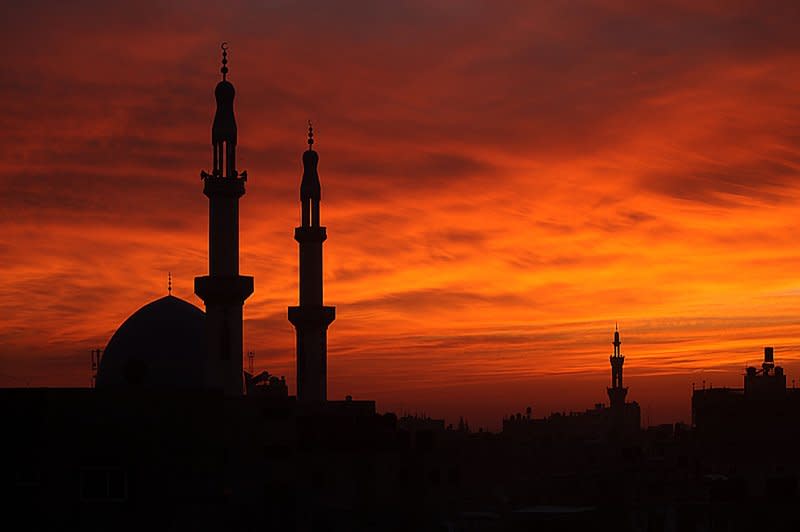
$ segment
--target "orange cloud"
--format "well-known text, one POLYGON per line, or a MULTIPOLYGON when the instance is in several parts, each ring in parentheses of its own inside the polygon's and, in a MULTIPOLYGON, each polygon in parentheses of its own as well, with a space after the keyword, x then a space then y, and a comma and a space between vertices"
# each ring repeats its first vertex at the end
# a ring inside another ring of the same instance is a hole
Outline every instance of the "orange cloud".
POLYGON ((386 4, 365 2, 217 6, 200 2, 188 10, 160 5, 86 3, 14 6, 0 28, 17 45, 3 47, 4 128, 0 133, 0 171, 3 187, 0 300, 0 385, 86 385, 89 349, 103 345, 128 314, 165 291, 166 271, 174 272, 176 294, 196 303, 191 278, 207 271, 206 203, 197 174, 208 164, 218 41, 231 40, 231 80, 236 84, 240 163, 251 175, 241 206, 242 272, 256 276, 256 291, 245 307, 245 343, 257 353, 256 366, 293 377, 294 336, 284 313, 297 298, 296 246, 291 233, 298 220, 297 192, 306 118, 315 120, 323 188, 322 215, 330 236, 325 248, 326 301, 339 307, 329 338, 331 396, 376 397, 382 409, 421 411, 496 426, 501 416, 533 403, 536 412, 586 407, 604 399, 612 322, 621 321, 630 397, 641 402, 651 422, 687 418, 690 382, 738 383, 741 366, 758 358, 761 346, 772 344, 789 373, 799 368, 800 288, 794 222, 800 217, 800 116, 796 3, 709 5, 672 1, 645 8, 609 1, 524 6, 500 2, 386 4))

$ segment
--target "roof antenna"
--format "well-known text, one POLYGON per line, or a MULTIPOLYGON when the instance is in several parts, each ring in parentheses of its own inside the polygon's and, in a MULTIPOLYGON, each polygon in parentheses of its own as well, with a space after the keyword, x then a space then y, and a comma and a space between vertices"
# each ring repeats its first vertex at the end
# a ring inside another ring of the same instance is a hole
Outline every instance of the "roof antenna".
POLYGON ((168 272, 168 295, 171 295, 172 289, 172 281, 171 272, 168 272))
POLYGON ((223 81, 226 81, 226 76, 229 70, 227 66, 226 66, 228 62, 227 57, 228 43, 229 42, 225 41, 221 43, 222 55, 222 66, 220 70, 223 77, 223 81))
POLYGON ((313 146, 314 142, 313 135, 313 128, 311 120, 308 120, 308 142, 309 150, 311 150, 313 146))

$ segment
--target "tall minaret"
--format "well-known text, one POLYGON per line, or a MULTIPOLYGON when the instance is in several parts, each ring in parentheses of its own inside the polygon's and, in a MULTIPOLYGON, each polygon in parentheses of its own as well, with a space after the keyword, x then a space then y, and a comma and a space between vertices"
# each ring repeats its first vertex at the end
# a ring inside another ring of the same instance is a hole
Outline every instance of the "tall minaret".
POLYGON ((195 277, 195 293, 205 302, 208 351, 206 369, 206 381, 209 388, 222 390, 229 395, 241 395, 243 391, 243 368, 242 364, 243 344, 242 317, 244 301, 253 293, 253 277, 239 275, 238 200, 245 192, 246 172, 239 173, 236 169, 237 128, 233 111, 234 87, 227 79, 227 43, 222 43, 222 79, 215 88, 217 108, 212 127, 213 170, 211 174, 201 171, 201 178, 204 183, 204 193, 209 199, 209 276, 195 277))
POLYGON ((625 404, 625 400, 628 389, 623 386, 623 371, 624 357, 621 353, 620 349, 621 343, 618 326, 615 326, 614 339, 613 343, 614 349, 614 354, 610 356, 610 360, 612 371, 612 378, 611 387, 607 389, 611 407, 613 409, 623 408, 625 404))
POLYGON ((323 281, 322 246, 326 238, 326 228, 320 225, 320 208, 321 188, 317 170, 318 154, 313 149, 313 129, 309 121, 308 138, 308 150, 304 152, 302 160, 304 169, 300 190, 301 212, 301 226, 295 228, 295 239, 299 244, 299 306, 288 307, 288 318, 296 330, 297 360, 297 401, 308 402, 321 402, 327 400, 327 328, 335 320, 335 306, 323 306, 323 281))

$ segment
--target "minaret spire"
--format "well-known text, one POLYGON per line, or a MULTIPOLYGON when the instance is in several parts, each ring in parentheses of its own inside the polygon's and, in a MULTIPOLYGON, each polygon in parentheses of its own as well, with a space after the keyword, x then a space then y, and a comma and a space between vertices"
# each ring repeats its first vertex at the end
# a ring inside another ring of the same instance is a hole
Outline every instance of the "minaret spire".
POLYGON ((226 81, 226 77, 229 70, 227 66, 228 61, 227 56, 228 43, 226 41, 221 43, 222 57, 222 66, 220 70, 222 77, 223 81, 226 81))
POLYGON ((213 169, 211 175, 203 170, 200 175, 204 183, 204 193, 209 199, 209 275, 195 278, 195 293, 204 301, 206 308, 206 325, 209 350, 206 368, 206 379, 209 387, 222 390, 228 395, 239 395, 243 393, 242 353, 243 337, 242 326, 244 301, 253 293, 253 277, 239 275, 239 200, 245 193, 246 172, 239 173, 236 168, 237 129, 233 106, 235 94, 234 86, 227 80, 228 44, 224 41, 221 46, 222 52, 222 79, 215 88, 216 110, 212 127, 213 169))
POLYGON ((321 187, 317 169, 319 158, 317 152, 313 150, 313 126, 309 120, 308 127, 308 149, 304 153, 302 159, 304 169, 300 189, 301 213, 301 225, 295 229, 295 239, 299 244, 299 305, 288 308, 288 319, 296 328, 297 358, 297 397, 300 402, 321 402, 327 400, 327 328, 335 320, 335 307, 323 305, 323 283, 322 246, 327 237, 326 228, 320 225, 320 211, 321 187))
POLYGON ((614 348, 613 355, 609 357, 612 371, 612 376, 611 387, 607 389, 612 409, 616 409, 624 407, 627 388, 623 387, 623 371, 624 357, 621 353, 621 342, 618 324, 615 327, 613 344, 614 348))

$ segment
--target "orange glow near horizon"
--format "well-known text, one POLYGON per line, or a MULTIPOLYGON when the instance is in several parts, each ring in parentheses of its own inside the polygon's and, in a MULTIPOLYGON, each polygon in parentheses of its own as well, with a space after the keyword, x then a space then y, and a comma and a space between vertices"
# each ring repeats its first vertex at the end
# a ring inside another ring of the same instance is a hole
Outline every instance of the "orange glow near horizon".
POLYGON ((620 321, 629 399, 641 402, 644 422, 688 421, 691 384, 739 385, 743 366, 759 362, 764 345, 773 345, 791 380, 800 370, 800 254, 796 235, 800 213, 800 7, 667 2, 645 8, 609 0, 527 6, 497 2, 353 3, 263 7, 238 2, 220 15, 217 4, 200 2, 188 12, 161 4, 13 6, 0 25, 10 44, 2 47, 4 115, 0 155, 3 189, 0 294, 0 386, 87 386, 90 348, 102 347, 125 318, 148 301, 166 295, 167 271, 172 271, 175 295, 202 306, 193 293, 193 277, 207 273, 207 203, 197 174, 211 165, 210 131, 221 41, 228 39, 239 129, 238 166, 249 171, 247 193, 240 203, 241 272, 255 277, 256 290, 245 306, 245 349, 256 351, 256 367, 294 379, 294 334, 285 310, 297 301, 297 246, 291 235, 299 220, 298 192, 307 118, 314 121, 322 185, 322 220, 330 235, 325 245, 325 301, 338 309, 329 334, 329 396, 377 399, 380 411, 415 412, 496 428, 502 416, 532 405, 536 416, 606 402, 613 324, 620 321))

